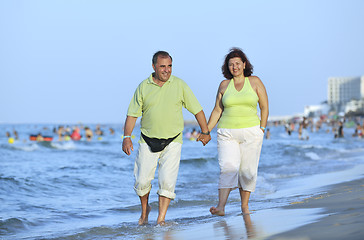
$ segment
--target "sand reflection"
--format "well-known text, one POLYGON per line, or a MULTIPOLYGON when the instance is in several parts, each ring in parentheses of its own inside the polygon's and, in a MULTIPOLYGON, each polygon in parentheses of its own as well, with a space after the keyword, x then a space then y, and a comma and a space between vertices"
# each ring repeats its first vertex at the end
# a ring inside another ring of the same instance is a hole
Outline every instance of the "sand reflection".
POLYGON ((224 238, 227 239, 249 239, 257 237, 256 230, 252 220, 250 214, 246 214, 248 215, 241 215, 242 217, 242 221, 238 223, 240 224, 234 223, 229 223, 224 219, 214 223, 215 236, 220 236, 222 231, 223 232, 224 238))

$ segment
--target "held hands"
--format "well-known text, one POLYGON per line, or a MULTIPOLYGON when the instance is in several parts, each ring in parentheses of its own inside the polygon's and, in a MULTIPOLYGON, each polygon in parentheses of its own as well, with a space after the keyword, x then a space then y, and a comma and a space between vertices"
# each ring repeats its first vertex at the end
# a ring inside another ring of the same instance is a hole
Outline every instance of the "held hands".
POLYGON ((211 139, 211 138, 210 134, 204 134, 200 133, 200 134, 196 140, 197 141, 201 141, 204 147, 211 139))
POLYGON ((122 150, 128 155, 130 155, 132 150, 133 151, 134 151, 132 142, 130 137, 128 138, 124 138, 122 146, 122 150))

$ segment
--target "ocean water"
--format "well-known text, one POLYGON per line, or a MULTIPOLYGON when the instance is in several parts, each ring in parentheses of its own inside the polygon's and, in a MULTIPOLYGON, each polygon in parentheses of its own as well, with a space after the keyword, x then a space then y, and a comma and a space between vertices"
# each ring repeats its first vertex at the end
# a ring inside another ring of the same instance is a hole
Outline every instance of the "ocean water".
MULTIPOLYGON (((52 142, 34 142, 29 140, 29 136, 40 132, 47 135, 52 135, 51 129, 58 125, 24 124, 14 125, 0 124, 0 239, 159 239, 160 234, 168 230, 182 230, 196 224, 212 222, 217 218, 210 215, 209 208, 217 203, 218 166, 216 144, 216 128, 212 133, 213 140, 205 147, 200 143, 184 138, 180 168, 176 189, 177 198, 171 202, 166 218, 167 227, 155 226, 158 211, 157 180, 157 171, 150 196, 152 211, 149 216, 149 225, 139 227, 137 223, 140 213, 139 199, 133 189, 133 169, 140 131, 135 127, 133 141, 135 149, 131 156, 125 155, 121 149, 122 125, 100 125, 106 134, 100 138, 95 137, 92 141, 58 141, 56 135, 52 142), (5 132, 19 132, 19 139, 9 145, 5 132), (115 134, 111 135, 108 131, 109 127, 115 128, 115 134)), ((325 128, 317 132, 311 132, 309 141, 299 140, 296 132, 289 136, 284 130, 283 126, 270 127, 271 138, 264 140, 259 167, 257 190, 251 195, 250 208, 253 212, 276 208, 304 198, 311 194, 314 187, 325 186, 321 180, 306 182, 305 177, 336 173, 339 181, 341 171, 363 164, 364 140, 352 137, 353 129, 345 129, 345 138, 335 139, 333 133, 326 133, 325 128)), ((226 209, 227 217, 239 214, 240 197, 237 189, 230 194, 226 209)), ((185 131, 191 130, 193 126, 186 126, 185 131)), ((94 130, 96 125, 89 125, 94 130)))

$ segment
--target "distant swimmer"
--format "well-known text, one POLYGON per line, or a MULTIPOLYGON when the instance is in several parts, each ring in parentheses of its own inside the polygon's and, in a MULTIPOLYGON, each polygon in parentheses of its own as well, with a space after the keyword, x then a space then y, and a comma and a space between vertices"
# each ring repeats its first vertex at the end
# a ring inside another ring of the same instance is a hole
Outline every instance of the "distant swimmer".
POLYGON ((82 136, 81 136, 79 127, 75 127, 73 130, 73 131, 70 136, 72 140, 77 141, 79 141, 80 140, 82 136))
POLYGON ((301 140, 309 140, 308 130, 307 130, 309 126, 309 122, 306 117, 303 117, 303 119, 300 125, 301 130, 301 134, 302 134, 300 137, 301 140))
POLYGON ((38 142, 40 142, 44 141, 44 139, 42 135, 40 134, 42 133, 39 133, 36 138, 37 143, 38 142))
POLYGON ((85 133, 86 139, 87 141, 91 141, 93 137, 93 132, 89 127, 85 127, 85 133))
POLYGON ((14 138, 12 138, 10 132, 6 132, 6 137, 8 138, 8 142, 9 144, 13 144, 14 142, 14 138))
POLYGON ((14 136, 15 141, 16 140, 19 140, 18 133, 15 129, 13 132, 14 136))
POLYGON ((339 123, 339 127, 337 133, 335 134, 335 138, 343 138, 344 136, 343 126, 343 122, 340 121, 339 123))
POLYGON ((65 131, 63 126, 59 126, 57 132, 58 137, 58 141, 63 141, 63 136, 65 131))
POLYGON ((104 134, 100 126, 101 125, 97 125, 96 127, 95 134, 99 136, 105 135, 104 134))
POLYGON ((266 130, 266 139, 270 139, 270 130, 268 127, 266 130))

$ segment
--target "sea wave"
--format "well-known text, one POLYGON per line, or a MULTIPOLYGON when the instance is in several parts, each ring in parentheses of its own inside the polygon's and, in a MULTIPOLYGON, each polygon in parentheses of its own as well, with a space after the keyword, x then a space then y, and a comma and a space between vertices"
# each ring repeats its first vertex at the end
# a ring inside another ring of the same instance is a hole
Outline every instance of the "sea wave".
POLYGON ((30 224, 26 219, 20 218, 7 218, 9 219, 1 220, 0 221, 0 236, 2 235, 6 235, 18 232, 20 230, 22 230, 27 229, 30 224))

